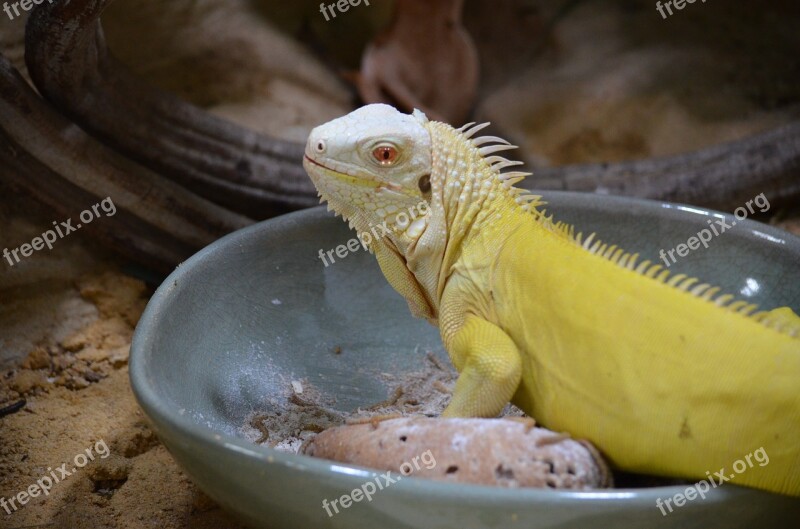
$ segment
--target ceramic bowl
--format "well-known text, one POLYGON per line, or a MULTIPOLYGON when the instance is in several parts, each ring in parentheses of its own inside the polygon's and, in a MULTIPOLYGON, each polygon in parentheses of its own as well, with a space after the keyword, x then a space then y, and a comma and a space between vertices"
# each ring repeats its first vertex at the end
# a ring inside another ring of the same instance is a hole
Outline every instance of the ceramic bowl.
MULTIPOLYGON (((685 491, 685 486, 569 492, 536 489, 516 490, 406 478, 329 517, 321 502, 339 498, 379 475, 371 470, 273 450, 249 442, 240 431, 249 415, 280 394, 288 379, 305 379, 336 401, 335 408, 349 410, 387 398, 387 390, 374 373, 413 371, 423 363, 426 349, 445 357, 436 328, 410 316, 406 303, 387 285, 372 255, 359 249, 325 266, 318 251, 334 250, 354 236, 341 220, 318 208, 290 214, 248 227, 210 245, 177 268, 155 293, 138 325, 131 350, 130 376, 136 397, 166 447, 199 487, 226 509, 254 527, 275 528, 562 528, 715 528, 787 527, 800 519, 800 500, 726 484, 663 516, 655 502, 685 491)), ((727 291, 767 307, 787 305, 800 310, 800 240, 780 230, 752 221, 737 221, 736 226, 680 259, 672 268, 712 280, 727 291)), ((584 194, 548 193, 549 209, 562 219, 657 262, 659 249, 672 249, 707 226, 707 219, 724 218, 729 224, 737 219, 703 209, 649 201, 584 194)))

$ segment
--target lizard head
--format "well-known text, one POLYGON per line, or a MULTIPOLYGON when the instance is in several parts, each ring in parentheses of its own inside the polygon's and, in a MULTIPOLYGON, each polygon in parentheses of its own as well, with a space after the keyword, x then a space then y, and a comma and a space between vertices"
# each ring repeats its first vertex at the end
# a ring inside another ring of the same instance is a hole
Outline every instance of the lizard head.
POLYGON ((423 230, 431 193, 431 136, 425 125, 427 118, 417 110, 413 115, 404 114, 387 105, 373 104, 317 127, 311 132, 305 149, 304 166, 323 200, 328 201, 329 207, 349 221, 360 234, 371 231, 373 226, 384 226, 383 232, 397 245, 405 239, 418 237, 423 230))
POLYGON ((531 197, 512 186, 528 173, 516 172, 500 173, 501 169, 520 164, 493 154, 516 147, 495 136, 472 137, 489 124, 468 124, 456 129, 447 124, 428 120, 419 110, 408 116, 387 105, 375 104, 366 106, 316 128, 311 132, 305 149, 304 166, 320 195, 336 213, 343 216, 357 231, 362 242, 373 250, 387 279, 408 301, 413 313, 433 321, 437 318, 438 304, 453 260, 458 256, 461 242, 467 236, 482 237, 484 223, 515 210, 527 210, 531 197))

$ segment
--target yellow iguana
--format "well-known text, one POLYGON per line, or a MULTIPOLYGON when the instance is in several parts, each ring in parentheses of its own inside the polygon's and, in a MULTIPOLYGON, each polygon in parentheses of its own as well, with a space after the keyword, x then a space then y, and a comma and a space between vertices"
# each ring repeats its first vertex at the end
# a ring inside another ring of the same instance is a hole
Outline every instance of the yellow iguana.
POLYGON ((769 464, 750 467, 730 481, 800 497, 800 319, 788 307, 755 313, 756 307, 693 278, 674 274, 591 236, 586 237, 543 212, 541 199, 513 186, 528 173, 502 170, 518 164, 493 153, 515 147, 496 137, 474 137, 485 125, 454 127, 427 119, 421 112, 405 115, 386 105, 369 105, 311 131, 303 163, 323 199, 361 234, 371 225, 388 223, 388 235, 369 243, 387 280, 408 302, 412 312, 438 326, 446 349, 460 374, 444 416, 495 417, 510 399, 544 426, 593 441, 620 470, 666 476, 704 478, 760 448, 769 455, 769 464), (425 200, 424 214, 409 222, 397 215, 414 207, 425 200))

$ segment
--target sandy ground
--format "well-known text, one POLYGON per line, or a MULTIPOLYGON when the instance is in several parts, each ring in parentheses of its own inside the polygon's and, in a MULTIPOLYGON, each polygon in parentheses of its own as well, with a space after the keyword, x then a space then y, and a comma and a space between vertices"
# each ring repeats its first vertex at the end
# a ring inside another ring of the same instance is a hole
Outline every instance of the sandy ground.
POLYGON ((11 498, 53 472, 61 481, 53 484, 48 496, 37 495, 10 513, 0 511, 0 526, 9 528, 36 526, 77 529, 84 528, 119 528, 240 527, 193 486, 152 433, 130 390, 127 363, 129 346, 134 327, 150 293, 142 282, 114 272, 81 278, 75 285, 76 292, 97 309, 97 317, 87 325, 52 346, 34 348, 19 368, 3 372, 0 402, 27 401, 23 409, 0 420, 0 497, 11 498), (76 456, 96 447, 94 460, 65 478, 56 469, 66 462, 68 471, 84 461, 76 456))

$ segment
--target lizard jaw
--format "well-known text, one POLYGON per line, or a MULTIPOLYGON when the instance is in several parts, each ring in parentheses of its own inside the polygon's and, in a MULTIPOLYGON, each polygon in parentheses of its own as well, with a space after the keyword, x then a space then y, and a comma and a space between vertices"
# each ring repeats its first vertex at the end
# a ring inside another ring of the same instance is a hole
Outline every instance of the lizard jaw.
POLYGON ((350 175, 327 166, 315 160, 308 155, 304 155, 304 165, 309 175, 313 177, 315 176, 319 177, 319 169, 314 169, 311 165, 319 167, 329 175, 344 183, 361 187, 367 187, 372 188, 377 192, 388 192, 400 196, 406 197, 402 190, 402 187, 391 182, 382 181, 370 176, 366 177, 350 175))
POLYGON ((384 182, 371 177, 354 176, 337 170, 327 166, 315 160, 306 154, 304 155, 306 168, 311 175, 313 171, 308 165, 309 163, 321 168, 337 179, 348 184, 366 187, 372 187, 379 191, 383 190, 390 191, 402 194, 402 189, 399 185, 389 182, 384 182))

